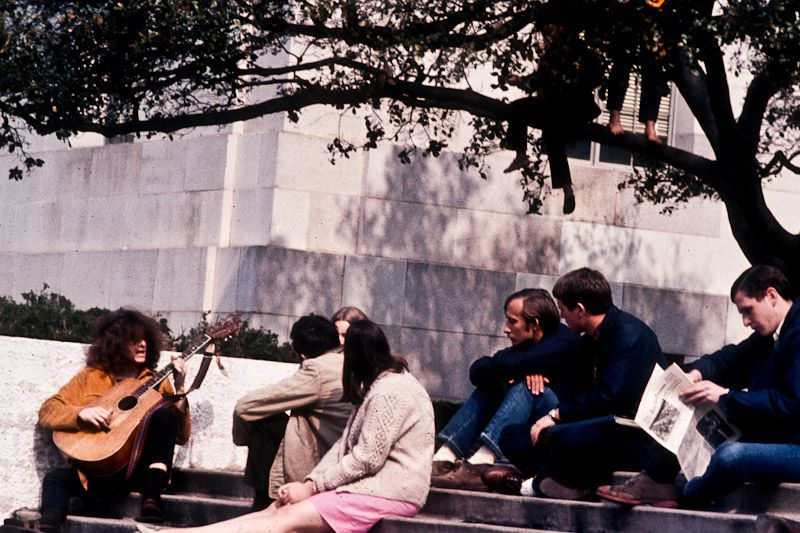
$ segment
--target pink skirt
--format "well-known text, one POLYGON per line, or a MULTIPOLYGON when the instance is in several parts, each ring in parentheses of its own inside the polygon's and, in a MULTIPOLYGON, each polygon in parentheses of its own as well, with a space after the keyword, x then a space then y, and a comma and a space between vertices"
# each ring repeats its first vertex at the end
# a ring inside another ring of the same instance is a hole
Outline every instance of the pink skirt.
POLYGON ((309 500, 325 521, 336 533, 367 533, 373 525, 386 516, 397 516, 410 517, 415 515, 420 511, 418 506, 408 502, 368 495, 343 492, 337 492, 333 490, 313 495, 309 500))

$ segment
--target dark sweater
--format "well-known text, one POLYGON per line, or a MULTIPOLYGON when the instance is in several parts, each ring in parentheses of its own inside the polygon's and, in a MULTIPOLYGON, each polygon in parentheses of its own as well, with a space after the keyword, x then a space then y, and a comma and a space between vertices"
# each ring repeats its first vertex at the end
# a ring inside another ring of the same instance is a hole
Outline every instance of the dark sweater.
POLYGON ((728 394, 721 396, 718 404, 731 422, 739 427, 742 432, 742 440, 753 442, 800 442, 800 303, 795 302, 786 316, 776 343, 771 336, 764 337, 755 333, 740 343, 726 346, 716 352, 704 356, 689 367, 700 371, 703 377, 731 390, 728 394))
POLYGON ((555 330, 544 336, 538 343, 528 342, 499 351, 493 356, 485 356, 475 361, 470 368, 470 380, 475 387, 488 387, 514 380, 520 380, 531 374, 542 374, 550 379, 549 385, 558 396, 569 393, 580 387, 579 383, 585 383, 589 374, 587 365, 581 364, 580 337, 573 333, 562 323, 555 330))
POLYGON ((609 415, 615 415, 634 418, 642 393, 656 363, 665 368, 667 362, 661 351, 656 335, 643 321, 613 305, 606 314, 595 338, 584 334, 581 340, 582 358, 593 368, 590 386, 577 394, 559 399, 559 412, 562 421, 574 421, 609 415))

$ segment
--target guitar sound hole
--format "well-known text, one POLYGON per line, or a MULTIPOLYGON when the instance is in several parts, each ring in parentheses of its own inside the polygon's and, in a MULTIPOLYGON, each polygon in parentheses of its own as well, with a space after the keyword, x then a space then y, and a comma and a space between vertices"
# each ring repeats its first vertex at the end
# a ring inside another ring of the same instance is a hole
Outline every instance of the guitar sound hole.
POLYGON ((119 409, 124 411, 129 410, 135 407, 138 401, 135 397, 131 396, 128 396, 121 398, 118 404, 119 409))

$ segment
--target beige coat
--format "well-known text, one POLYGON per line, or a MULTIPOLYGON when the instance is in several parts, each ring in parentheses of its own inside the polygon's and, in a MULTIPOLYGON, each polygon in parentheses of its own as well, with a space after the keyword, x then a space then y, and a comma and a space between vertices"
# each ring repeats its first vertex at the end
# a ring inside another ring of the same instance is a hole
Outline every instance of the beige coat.
POLYGON ((435 430, 431 400, 422 385, 409 373, 383 372, 373 383, 361 404, 348 423, 343 435, 307 477, 314 482, 317 492, 333 490, 370 495, 409 502, 422 508, 429 493, 435 430))
POLYGON ((302 481, 339 437, 353 409, 353 405, 341 401, 343 353, 339 350, 304 360, 295 374, 273 385, 250 392, 239 400, 235 408, 233 420, 233 440, 236 445, 248 445, 251 423, 287 410, 291 411, 284 438, 281 443, 271 469, 269 488, 270 497, 276 498, 278 486, 291 481, 302 481))

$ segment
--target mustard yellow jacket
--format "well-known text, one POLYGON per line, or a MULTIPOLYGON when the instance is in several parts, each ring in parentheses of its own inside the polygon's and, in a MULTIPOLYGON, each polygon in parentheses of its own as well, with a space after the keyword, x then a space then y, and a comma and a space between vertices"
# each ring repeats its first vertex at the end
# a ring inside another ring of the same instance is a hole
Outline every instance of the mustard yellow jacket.
MULTIPOLYGON (((65 431, 76 431, 81 429, 78 422, 78 414, 84 407, 101 397, 113 387, 116 382, 115 376, 108 372, 92 367, 87 366, 79 372, 55 394, 46 400, 39 409, 39 425, 46 429, 65 431)), ((183 444, 188 441, 191 431, 191 417, 186 403, 186 408, 182 410, 175 408, 179 415, 178 430, 176 440, 177 444, 183 444)), ((163 394, 172 394, 174 390, 169 380, 163 380, 157 389, 163 394)), ((145 381, 154 375, 154 371, 145 368, 138 377, 139 381, 145 381)))

